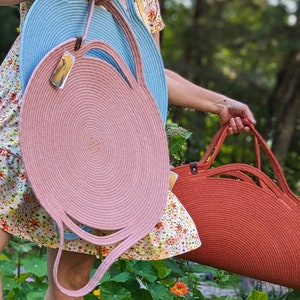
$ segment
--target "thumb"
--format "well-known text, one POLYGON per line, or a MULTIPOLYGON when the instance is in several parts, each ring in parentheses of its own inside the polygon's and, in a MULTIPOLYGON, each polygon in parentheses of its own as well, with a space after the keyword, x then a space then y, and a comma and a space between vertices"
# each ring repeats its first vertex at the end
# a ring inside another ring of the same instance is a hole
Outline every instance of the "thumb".
POLYGON ((248 121, 252 123, 252 124, 256 124, 256 121, 251 111, 249 111, 251 110, 247 108, 244 112, 244 117, 248 119, 248 121))

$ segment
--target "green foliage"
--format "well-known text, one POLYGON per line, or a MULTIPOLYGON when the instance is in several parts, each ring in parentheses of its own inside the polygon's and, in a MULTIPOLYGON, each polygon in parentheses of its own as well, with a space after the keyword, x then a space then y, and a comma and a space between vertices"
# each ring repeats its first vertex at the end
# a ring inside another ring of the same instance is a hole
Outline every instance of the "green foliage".
POLYGON ((191 137, 191 133, 174 123, 170 122, 169 121, 166 125, 166 131, 168 140, 168 144, 170 156, 170 164, 174 166, 176 166, 184 162, 184 153, 186 149, 186 141, 191 137))
POLYGON ((7 53, 8 49, 10 48, 14 41, 17 36, 18 32, 17 32, 19 24, 19 18, 18 20, 19 13, 16 6, 12 8, 10 7, 0 7, 0 25, 1 29, 0 34, 0 61, 1 63, 7 53))
POLYGON ((247 299, 248 300, 268 300, 268 298, 267 294, 259 291, 253 290, 247 299))
POLYGON ((300 291, 292 291, 292 292, 288 294, 287 299, 288 300, 296 300, 300 299, 300 291))
MULTIPOLYGON (((268 293, 260 291, 259 286, 248 295, 243 294, 239 294, 240 280, 240 276, 210 267, 175 259, 169 259, 157 261, 134 261, 120 259, 112 265, 112 266, 102 279, 97 288, 91 293, 83 298, 86 300, 109 300, 113 299, 118 300, 174 300, 178 299, 195 300, 203 300, 207 299, 201 292, 200 288, 203 284, 217 288, 226 289, 233 289, 237 291, 237 297, 211 295, 210 299, 219 300, 240 300, 244 299, 251 300, 274 300, 278 299, 278 293, 273 295, 272 291, 268 293), (175 286, 179 281, 187 287, 187 292, 179 296, 170 290, 175 286), (205 274, 210 274, 210 279, 206 279, 205 274)), ((9 300, 23 299, 32 300, 42 300, 48 285, 46 271, 46 259, 45 252, 32 244, 32 243, 14 239, 4 253, 0 255, 0 272, 3 278, 4 299, 9 300)), ((279 299, 286 300, 296 300, 299 296, 299 292, 295 291, 289 291, 281 295, 279 299)), ((94 266, 94 272, 99 264, 98 260, 94 266)))
MULTIPOLYGON (((161 45, 165 66, 183 75, 202 87, 214 90, 220 93, 247 103, 254 112, 259 132, 272 144, 277 134, 276 129, 276 123, 280 127, 275 112, 287 110, 284 102, 274 98, 273 93, 277 85, 284 74, 280 73, 290 52, 294 51, 299 52, 300 42, 299 38, 300 26, 299 18, 300 6, 299 1, 288 1, 289 4, 294 4, 295 8, 294 13, 289 10, 285 1, 277 1, 278 5, 272 5, 270 1, 264 0, 242 1, 238 0, 226 1, 188 1, 164 0, 162 2, 165 8, 163 17, 166 25, 163 32, 161 45), (295 24, 288 22, 293 15, 299 19, 295 24)), ((193 133, 184 152, 186 161, 193 161, 198 160, 219 125, 217 120, 210 115, 190 110, 171 107, 169 119, 193 133)), ((300 196, 299 183, 300 173, 299 166, 299 156, 297 160, 290 155, 299 152, 300 122, 299 113, 295 124, 291 125, 294 129, 292 141, 288 148, 286 155, 281 161, 290 186, 300 196)), ((233 162, 243 149, 243 141, 241 138, 234 146, 234 152, 231 158, 233 162)), ((288 99, 289 93, 294 93, 287 87, 286 94, 280 98, 288 99)))
POLYGON ((4 299, 8 300, 25 299, 32 300, 39 299, 43 299, 43 295, 45 294, 47 287, 46 279, 47 277, 47 272, 45 255, 41 253, 40 249, 32 243, 23 241, 16 239, 11 240, 5 253, 1 254, 0 259, 0 271, 2 276, 4 299))

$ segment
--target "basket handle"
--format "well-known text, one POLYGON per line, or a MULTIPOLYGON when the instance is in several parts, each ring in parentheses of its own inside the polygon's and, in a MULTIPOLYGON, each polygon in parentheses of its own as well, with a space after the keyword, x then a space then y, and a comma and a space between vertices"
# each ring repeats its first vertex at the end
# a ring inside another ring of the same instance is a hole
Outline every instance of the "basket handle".
MULTIPOLYGON (((289 187, 285 177, 281 168, 275 156, 269 148, 262 136, 258 132, 253 124, 247 119, 243 119, 242 121, 245 126, 249 127, 254 138, 254 147, 257 164, 257 168, 261 170, 261 163, 260 146, 267 156, 267 157, 270 162, 281 189, 285 193, 295 199, 295 196, 289 187)), ((228 135, 229 124, 225 124, 219 129, 213 138, 209 146, 201 160, 197 164, 198 169, 206 169, 210 168, 215 159, 219 152, 223 143, 228 135)))
POLYGON ((110 0, 89 0, 88 12, 88 16, 85 29, 83 36, 76 37, 76 41, 75 45, 74 50, 77 51, 81 48, 82 43, 86 43, 85 42, 87 38, 90 26, 94 11, 95 5, 101 5, 106 9, 111 12, 115 19, 119 24, 123 31, 129 43, 133 57, 137 83, 141 85, 146 86, 143 69, 143 65, 142 58, 139 48, 139 46, 136 40, 133 32, 128 24, 128 23, 123 15, 120 11, 121 7, 118 8, 114 1, 110 0))
POLYGON ((69 296, 74 297, 82 297, 86 295, 90 292, 99 284, 100 280, 104 275, 113 263, 128 249, 128 244, 131 248, 137 241, 134 233, 127 236, 125 240, 124 240, 113 249, 110 253, 101 263, 92 277, 85 286, 77 290, 70 290, 64 287, 59 283, 58 278, 58 274, 59 264, 61 259, 64 243, 64 226, 62 220, 56 220, 58 232, 60 237, 58 251, 54 262, 53 271, 53 277, 56 285, 60 290, 60 291, 69 296))
MULTIPOLYGON (((212 164, 216 158, 221 148, 221 147, 225 140, 228 135, 228 131, 229 125, 230 124, 226 123, 218 130, 212 139, 208 148, 203 156, 199 162, 199 167, 201 166, 202 169, 208 169, 212 164)), ((254 136, 254 147, 257 166, 257 168, 261 169, 261 159, 259 146, 259 142, 257 137, 254 133, 253 138, 254 136)), ((243 119, 243 124, 249 127, 250 127, 251 132, 253 132, 251 127, 247 124, 251 124, 247 119, 243 119)))

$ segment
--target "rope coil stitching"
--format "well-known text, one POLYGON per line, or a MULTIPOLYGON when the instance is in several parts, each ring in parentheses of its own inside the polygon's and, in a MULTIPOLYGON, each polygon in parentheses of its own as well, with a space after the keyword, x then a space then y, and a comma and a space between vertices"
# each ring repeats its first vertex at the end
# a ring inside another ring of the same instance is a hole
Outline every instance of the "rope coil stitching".
MULTIPOLYGON (((66 41, 50 51, 37 66, 25 90, 21 111, 20 130, 20 138, 23 160, 33 190, 42 205, 56 223, 60 238, 59 250, 54 267, 54 277, 57 285, 65 294, 76 297, 82 296, 93 290, 101 278, 115 260, 128 249, 151 231, 159 219, 166 204, 168 192, 169 158, 165 129, 155 100, 147 88, 144 78, 141 53, 128 23, 114 2, 101 3, 111 12, 123 30, 132 51, 135 71, 134 73, 113 47, 99 40, 87 41, 85 33, 83 37, 84 44, 75 52, 76 37, 66 41), (81 238, 96 245, 118 244, 103 261, 88 284, 79 290, 71 291, 61 286, 57 279, 57 274, 64 241, 64 225, 81 238), (70 75, 63 89, 56 88, 49 82, 49 78, 62 55, 66 50, 76 57, 70 75), (76 222, 99 230, 111 230, 115 232, 107 236, 94 235, 78 226, 76 222), (95 49, 104 52, 116 62, 117 68, 108 61, 85 54, 95 49)), ((92 16, 95 2, 90 1, 87 29, 92 16)))
POLYGON ((192 172, 189 164, 177 167, 171 170, 178 174, 178 179, 174 185, 173 190, 192 217, 196 224, 202 241, 201 247, 182 257, 199 263, 216 267, 234 273, 300 290, 300 200, 290 189, 279 164, 275 157, 261 136, 250 122, 243 120, 244 124, 250 128, 254 139, 254 146, 256 157, 256 166, 252 166, 245 163, 230 163, 219 166, 211 167, 227 136, 228 125, 224 126, 216 133, 203 157, 195 164, 198 172, 192 172), (274 172, 277 182, 264 173, 262 169, 260 149, 265 153, 274 172))

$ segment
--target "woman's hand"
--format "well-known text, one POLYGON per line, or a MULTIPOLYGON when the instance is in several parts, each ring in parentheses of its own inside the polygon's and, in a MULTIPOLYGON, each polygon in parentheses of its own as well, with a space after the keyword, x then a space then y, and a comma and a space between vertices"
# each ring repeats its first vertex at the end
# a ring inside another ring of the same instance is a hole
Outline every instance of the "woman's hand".
POLYGON ((238 101, 228 98, 226 98, 215 104, 219 107, 218 115, 222 125, 228 123, 229 123, 228 133, 231 134, 244 132, 248 133, 251 129, 243 124, 242 119, 246 118, 251 123, 255 124, 256 122, 251 111, 247 105, 238 101))
POLYGON ((230 126, 227 132, 230 134, 242 132, 249 132, 250 128, 241 123, 243 118, 247 118, 251 123, 255 124, 256 122, 251 111, 247 105, 238 101, 228 98, 225 96, 201 87, 196 85, 170 70, 166 70, 166 75, 168 87, 169 103, 180 106, 198 110, 200 111, 213 113, 218 115, 222 125, 228 123, 230 126))

